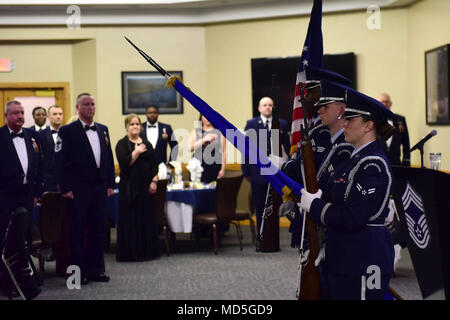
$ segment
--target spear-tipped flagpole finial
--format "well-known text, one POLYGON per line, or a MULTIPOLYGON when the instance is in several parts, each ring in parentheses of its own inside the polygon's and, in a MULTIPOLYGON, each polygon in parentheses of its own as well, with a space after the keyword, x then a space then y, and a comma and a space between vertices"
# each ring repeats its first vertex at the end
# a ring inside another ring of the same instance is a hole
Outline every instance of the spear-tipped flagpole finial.
POLYGON ((124 37, 140 54, 156 69, 168 80, 172 77, 168 72, 167 72, 160 66, 149 56, 143 51, 136 46, 132 41, 125 36, 124 37))

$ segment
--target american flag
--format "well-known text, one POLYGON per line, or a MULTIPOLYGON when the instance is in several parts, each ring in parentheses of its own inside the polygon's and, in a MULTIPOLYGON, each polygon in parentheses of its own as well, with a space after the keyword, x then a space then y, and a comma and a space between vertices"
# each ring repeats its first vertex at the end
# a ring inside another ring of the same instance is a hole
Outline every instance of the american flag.
POLYGON ((301 134, 300 129, 303 122, 303 113, 300 100, 300 85, 306 81, 305 67, 322 68, 323 52, 323 41, 321 28, 322 14, 322 0, 314 0, 312 11, 306 37, 304 44, 297 75, 292 117, 291 138, 291 155, 297 150, 297 145, 301 140, 301 134))

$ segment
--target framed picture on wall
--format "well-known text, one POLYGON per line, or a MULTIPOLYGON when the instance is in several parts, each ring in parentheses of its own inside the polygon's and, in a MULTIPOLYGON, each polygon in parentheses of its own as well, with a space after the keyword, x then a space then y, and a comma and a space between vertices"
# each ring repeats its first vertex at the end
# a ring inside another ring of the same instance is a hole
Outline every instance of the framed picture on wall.
POLYGON ((449 54, 450 44, 448 44, 437 48, 429 50, 425 52, 426 95, 426 123, 429 125, 450 125, 450 113, 449 96, 450 92, 449 85, 449 54))
MULTIPOLYGON (((140 114, 145 114, 147 106, 155 106, 159 108, 159 114, 183 114, 183 100, 181 95, 173 88, 169 88, 166 86, 167 80, 158 72, 124 72, 122 74, 122 113, 125 114, 133 113, 140 114)), ((182 80, 182 71, 167 71, 172 75, 180 77, 182 80)))

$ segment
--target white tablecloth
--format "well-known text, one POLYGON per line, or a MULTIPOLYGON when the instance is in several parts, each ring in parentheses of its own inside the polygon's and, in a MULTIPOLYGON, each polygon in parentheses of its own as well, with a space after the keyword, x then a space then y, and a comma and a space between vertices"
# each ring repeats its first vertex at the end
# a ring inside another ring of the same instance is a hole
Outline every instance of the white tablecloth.
POLYGON ((194 206, 182 202, 168 201, 166 203, 166 210, 169 227, 172 232, 179 233, 192 233, 192 227, 194 206))

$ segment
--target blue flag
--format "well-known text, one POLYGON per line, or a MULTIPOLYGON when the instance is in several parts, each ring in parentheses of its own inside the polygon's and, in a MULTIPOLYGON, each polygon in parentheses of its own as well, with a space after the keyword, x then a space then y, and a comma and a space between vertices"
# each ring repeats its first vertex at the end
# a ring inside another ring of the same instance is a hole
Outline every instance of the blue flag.
POLYGON ((287 196, 291 191, 300 198, 303 186, 291 179, 274 165, 268 158, 266 154, 260 151, 250 139, 246 136, 232 124, 189 89, 185 87, 183 83, 176 78, 172 78, 176 81, 169 80, 169 85, 171 85, 204 116, 211 122, 216 129, 220 130, 223 136, 239 150, 243 154, 249 159, 250 163, 255 164, 267 174, 262 175, 272 186, 278 194, 287 196), (290 191, 285 188, 288 187, 290 191))

